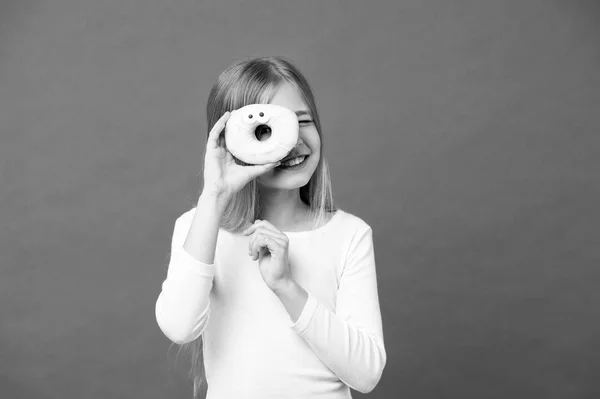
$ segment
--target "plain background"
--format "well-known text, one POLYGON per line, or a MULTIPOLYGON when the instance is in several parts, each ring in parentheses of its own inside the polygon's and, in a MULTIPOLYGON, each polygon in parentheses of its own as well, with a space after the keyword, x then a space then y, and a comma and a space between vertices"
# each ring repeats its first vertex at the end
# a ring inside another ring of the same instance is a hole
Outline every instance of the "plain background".
POLYGON ((156 323, 153 309, 165 275, 174 220, 196 203, 206 130, 204 114, 209 89, 220 71, 239 58, 262 55, 284 55, 296 63, 314 88, 324 127, 324 151, 330 162, 337 204, 373 225, 388 364, 380 384, 366 397, 383 399, 402 398, 600 398, 599 232, 600 176, 600 4, 595 1, 297 1, 60 0, 50 1, 17 0, 0 2, 0 157, 1 163, 0 398, 192 398, 184 356, 177 360, 156 323))

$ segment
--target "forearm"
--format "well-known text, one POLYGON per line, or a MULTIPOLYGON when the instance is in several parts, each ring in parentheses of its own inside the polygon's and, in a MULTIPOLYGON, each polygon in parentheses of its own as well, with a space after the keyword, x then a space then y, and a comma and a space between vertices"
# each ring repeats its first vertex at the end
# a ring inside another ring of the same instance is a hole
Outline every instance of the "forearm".
POLYGON ((227 196, 203 191, 198 200, 195 213, 188 233, 183 246, 184 250, 195 259, 206 264, 213 264, 218 233, 220 223, 220 219, 227 201, 227 196))
POLYGON ((208 320, 210 312, 209 305, 209 294, 212 288, 215 271, 214 258, 219 225, 219 219, 222 212, 223 203, 218 197, 202 194, 199 199, 194 215, 191 219, 181 218, 177 220, 173 235, 171 257, 168 267, 167 276, 162 285, 162 289, 156 303, 156 317, 159 325, 166 336, 174 342, 181 344, 188 342, 198 337, 204 329, 208 320))
POLYGON ((215 266, 193 265, 185 265, 181 263, 173 264, 169 277, 163 283, 161 291, 155 305, 155 312, 157 323, 167 338, 178 344, 182 344, 192 341, 202 334, 210 316, 210 304, 209 295, 212 285, 214 272, 210 272, 210 268, 215 266))
POLYGON ((291 282, 278 291, 274 291, 287 310, 294 324, 294 328, 307 342, 316 354, 341 380, 352 388, 363 393, 368 393, 377 385, 386 363, 386 354, 382 338, 373 332, 354 326, 320 304, 313 296, 308 303, 309 293, 296 283, 291 282))
POLYGON ((283 304, 290 316, 293 322, 296 322, 300 316, 304 308, 308 298, 308 293, 297 283, 293 280, 283 283, 281 288, 273 291, 283 304))
POLYGON ((362 393, 368 393, 376 386, 380 379, 386 363, 386 354, 382 338, 371 332, 357 327, 347 322, 318 303, 312 317, 301 334, 318 356, 341 380, 352 388, 362 393))

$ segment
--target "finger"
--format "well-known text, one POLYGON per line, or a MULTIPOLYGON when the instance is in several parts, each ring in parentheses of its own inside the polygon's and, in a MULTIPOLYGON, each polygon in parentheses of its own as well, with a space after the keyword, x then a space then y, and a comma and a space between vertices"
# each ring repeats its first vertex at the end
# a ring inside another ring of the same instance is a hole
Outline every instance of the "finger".
POLYGON ((285 250, 287 244, 285 240, 272 234, 274 233, 266 230, 256 231, 250 239, 249 246, 249 254, 252 258, 254 260, 258 259, 262 249, 264 248, 273 253, 278 254, 285 250), (267 243, 271 243, 270 245, 267 243))
POLYGON ((268 229, 272 230, 278 233, 279 234, 283 235, 283 232, 275 226, 270 222, 266 220, 263 220, 257 219, 254 223, 255 226, 260 227, 264 227, 268 229))
POLYGON ((281 162, 276 162, 274 163, 270 163, 258 165, 244 166, 240 166, 248 175, 251 179, 253 179, 273 169, 281 164, 281 162))
POLYGON ((254 224, 243 231, 243 235, 250 235, 254 236, 260 233, 268 235, 273 237, 279 240, 286 246, 288 245, 288 237, 282 232, 272 225, 268 226, 260 224, 254 224))
POLYGON ((265 221, 256 220, 253 225, 251 225, 242 232, 243 235, 248 235, 252 234, 257 231, 258 231, 262 228, 272 232, 274 234, 279 235, 283 234, 281 231, 271 224, 265 221))
POLYGON ((268 245, 269 250, 273 255, 277 257, 284 253, 287 249, 287 242, 281 238, 274 236, 267 236, 268 240, 268 244, 269 243, 273 245, 268 245))
POLYGON ((256 231, 263 232, 277 240, 277 241, 281 243, 282 246, 287 248, 288 244, 288 237, 283 233, 278 230, 274 230, 264 226, 259 226, 256 231))
POLYGON ((219 145, 219 139, 223 130, 224 130, 226 123, 229 118, 231 114, 228 110, 221 117, 214 125, 209 134, 207 144, 212 148, 217 148, 219 145))
POLYGON ((249 253, 253 261, 259 259, 260 255, 261 248, 259 244, 259 235, 253 235, 251 238, 249 245, 249 253))
POLYGON ((259 243, 261 239, 265 238, 270 240, 275 246, 269 246, 269 250, 275 251, 278 253, 286 249, 288 245, 287 246, 287 241, 286 237, 284 237, 274 234, 271 231, 263 230, 261 232, 256 234, 255 246, 259 243))
MULTIPOLYGON (((225 160, 227 163, 228 164, 235 164, 235 161, 233 156, 227 149, 225 152, 225 160)), ((221 137, 224 144, 225 142, 225 140, 223 136, 221 137)))
POLYGON ((262 232, 256 232, 250 237, 249 244, 249 253, 253 260, 254 260, 258 259, 260 250, 259 241, 264 235, 264 233, 262 232))
MULTIPOLYGON (((217 145, 226 149, 225 140, 225 138, 223 134, 220 134, 217 140, 217 145)), ((228 151, 227 153, 229 153, 228 151)))
POLYGON ((252 234, 255 230, 257 226, 254 224, 252 224, 244 230, 242 231, 242 235, 246 235, 245 236, 252 234))
POLYGON ((277 256, 283 252, 283 243, 275 237, 263 234, 260 234, 255 241, 256 255, 257 260, 264 249, 265 249, 274 256, 277 256))
POLYGON ((257 223, 259 220, 258 218, 254 223, 249 226, 244 230, 242 231, 242 235, 244 235, 246 236, 251 234, 255 232, 258 226, 257 223))
POLYGON ((274 239, 281 247, 287 247, 287 237, 272 230, 267 229, 263 227, 261 227, 255 231, 250 239, 250 244, 255 251, 257 249, 256 244, 261 237, 270 237, 274 239))
POLYGON ((251 235, 248 245, 248 254, 251 256, 252 260, 256 260, 258 257, 256 242, 257 235, 253 235, 252 237, 251 235))
POLYGON ((269 222, 265 220, 262 220, 254 223, 257 227, 256 226, 255 230, 259 230, 264 229, 272 234, 272 236, 280 240, 287 246, 289 242, 289 238, 285 233, 269 222))

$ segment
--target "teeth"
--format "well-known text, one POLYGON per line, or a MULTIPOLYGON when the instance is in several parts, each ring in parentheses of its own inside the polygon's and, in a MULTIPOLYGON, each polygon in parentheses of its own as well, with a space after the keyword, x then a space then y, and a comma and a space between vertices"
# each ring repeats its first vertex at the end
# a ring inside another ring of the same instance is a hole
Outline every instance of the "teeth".
POLYGON ((281 166, 292 166, 302 163, 305 158, 305 156, 299 156, 301 157, 294 158, 285 162, 282 163, 281 166))

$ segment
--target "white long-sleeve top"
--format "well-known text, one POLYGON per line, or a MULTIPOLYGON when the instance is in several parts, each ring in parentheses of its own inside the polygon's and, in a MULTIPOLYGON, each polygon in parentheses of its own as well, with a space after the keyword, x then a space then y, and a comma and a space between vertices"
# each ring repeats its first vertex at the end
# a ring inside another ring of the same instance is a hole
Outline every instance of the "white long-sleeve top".
POLYGON ((326 224, 312 231, 284 232, 289 238, 288 254, 293 279, 308 292, 308 299, 298 319, 294 322, 278 297, 268 288, 261 276, 256 262, 248 254, 249 237, 219 229, 214 264, 201 263, 182 248, 195 212, 195 207, 180 216, 175 222, 168 270, 155 306, 157 323, 167 338, 180 345, 202 337, 205 370, 208 387, 207 399, 279 399, 292 398, 315 399, 347 399, 352 397, 349 387, 363 393, 369 393, 379 382, 386 360, 377 285, 372 229, 365 221, 339 208, 326 224))

